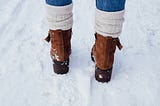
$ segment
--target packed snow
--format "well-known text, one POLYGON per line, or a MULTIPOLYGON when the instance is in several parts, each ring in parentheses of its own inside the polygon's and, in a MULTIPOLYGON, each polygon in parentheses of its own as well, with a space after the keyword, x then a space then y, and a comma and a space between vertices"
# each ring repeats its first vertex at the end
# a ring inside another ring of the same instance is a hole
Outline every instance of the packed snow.
POLYGON ((52 66, 52 62, 49 53, 50 49, 50 45, 43 40, 47 36, 48 30, 45 17, 45 0, 1 0, 0 3, 0 106, 160 106, 160 63, 160 0, 127 0, 126 5, 126 11, 123 31, 120 37, 122 43, 124 47, 122 51, 117 50, 115 56, 115 60, 112 78, 111 82, 102 84, 97 82, 94 78, 94 65, 90 58, 90 51, 94 41, 94 22, 95 0, 73 0, 74 7, 73 11, 74 15, 74 22, 72 40, 72 51, 70 67, 70 72, 65 75, 57 75, 53 73, 52 66))

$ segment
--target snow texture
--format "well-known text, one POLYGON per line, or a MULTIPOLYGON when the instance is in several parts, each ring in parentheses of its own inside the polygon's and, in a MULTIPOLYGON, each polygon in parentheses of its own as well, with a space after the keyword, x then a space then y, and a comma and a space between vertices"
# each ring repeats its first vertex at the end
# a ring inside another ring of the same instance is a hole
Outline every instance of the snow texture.
POLYGON ((47 35, 48 30, 45 17, 45 0, 1 0, 0 3, 0 106, 160 106, 160 63, 160 8, 160 0, 127 0, 126 5, 126 11, 123 31, 120 37, 124 47, 122 51, 116 51, 112 80, 107 84, 98 83, 94 78, 94 63, 91 62, 90 55, 90 51, 94 41, 94 22, 95 0, 73 0, 74 7, 73 11, 74 15, 74 21, 72 41, 72 51, 70 68, 70 72, 66 75, 62 75, 62 76, 54 74, 52 70, 52 62, 49 53, 50 45, 43 40, 47 35))

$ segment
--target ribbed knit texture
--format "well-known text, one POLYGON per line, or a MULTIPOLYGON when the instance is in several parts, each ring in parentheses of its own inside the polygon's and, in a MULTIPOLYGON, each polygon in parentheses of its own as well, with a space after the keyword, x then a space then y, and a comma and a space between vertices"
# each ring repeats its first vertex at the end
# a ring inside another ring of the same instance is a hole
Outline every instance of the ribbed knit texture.
POLYGON ((73 6, 72 4, 64 6, 53 6, 46 4, 46 10, 47 24, 48 22, 49 29, 54 30, 62 29, 63 30, 67 30, 71 28, 72 28, 73 22, 73 17, 72 10, 73 6))
POLYGON ((118 35, 119 37, 121 33, 124 20, 124 12, 125 12, 124 10, 115 12, 108 12, 102 11, 98 9, 96 9, 95 20, 95 29, 97 33, 102 35, 105 36, 112 36, 114 38, 118 37, 118 35))

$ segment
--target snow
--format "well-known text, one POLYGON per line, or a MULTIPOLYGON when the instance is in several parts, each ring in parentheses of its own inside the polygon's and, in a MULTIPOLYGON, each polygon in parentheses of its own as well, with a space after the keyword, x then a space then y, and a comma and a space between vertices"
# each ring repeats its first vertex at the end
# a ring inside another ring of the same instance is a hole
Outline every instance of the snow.
POLYGON ((160 106, 160 83, 160 65, 159 67, 160 59, 160 39, 160 0, 131 0, 127 1, 126 6, 125 22, 124 24, 123 31, 120 38, 124 47, 122 51, 116 51, 115 60, 112 79, 110 83, 106 84, 98 83, 94 78, 94 63, 91 62, 90 55, 90 51, 94 41, 94 16, 95 4, 94 0, 74 0, 74 21, 72 41, 72 51, 70 68, 70 72, 65 75, 57 75, 53 73, 51 60, 49 52, 50 46, 43 40, 47 35, 48 30, 45 18, 45 4, 44 0, 20 0, 10 0, 6 1, 2 0, 0 2, 0 78, 0 106, 160 106))

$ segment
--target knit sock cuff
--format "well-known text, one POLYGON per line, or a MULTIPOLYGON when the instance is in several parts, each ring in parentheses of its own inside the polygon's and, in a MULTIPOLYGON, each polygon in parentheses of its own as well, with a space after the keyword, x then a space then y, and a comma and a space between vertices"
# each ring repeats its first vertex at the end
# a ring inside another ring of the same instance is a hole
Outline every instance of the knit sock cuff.
POLYGON ((98 9, 96 9, 95 22, 95 28, 96 32, 104 36, 112 36, 114 38, 118 37, 118 35, 119 37, 121 33, 124 20, 124 16, 125 10, 114 12, 108 12, 102 11, 98 9))
POLYGON ((67 30, 71 28, 72 28, 73 22, 73 15, 72 11, 73 5, 71 4, 64 6, 53 6, 46 4, 46 15, 48 27, 53 30, 59 30, 57 29, 67 30))

